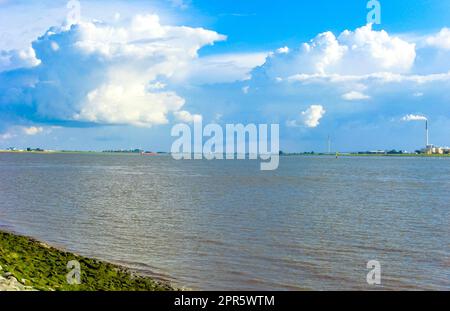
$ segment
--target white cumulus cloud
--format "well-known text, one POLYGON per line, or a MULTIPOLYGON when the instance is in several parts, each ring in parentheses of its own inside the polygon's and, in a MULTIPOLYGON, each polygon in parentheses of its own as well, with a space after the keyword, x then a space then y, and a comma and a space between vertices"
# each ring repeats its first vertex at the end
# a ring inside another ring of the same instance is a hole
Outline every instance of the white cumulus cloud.
POLYGON ((416 57, 416 47, 414 43, 410 43, 397 37, 389 35, 386 31, 374 31, 370 24, 352 31, 346 30, 336 37, 332 32, 325 32, 318 35, 308 43, 304 43, 300 49, 293 50, 289 53, 277 53, 271 54, 266 63, 256 71, 275 80, 277 77, 286 78, 295 75, 310 74, 328 75, 332 74, 341 75, 365 75, 383 72, 387 72, 400 74, 409 72, 413 65, 416 57))
POLYGON ((275 51, 280 54, 285 54, 289 53, 290 50, 289 47, 285 46, 280 48, 279 48, 275 51))
POLYGON ((37 59, 34 49, 30 48, 20 50, 0 51, 0 72, 5 71, 11 70, 19 68, 23 68, 34 67, 40 64, 40 60, 37 59))
POLYGON ((342 95, 342 98, 349 101, 364 100, 370 99, 370 96, 369 96, 357 91, 353 91, 346 93, 342 95))
POLYGON ((304 126, 310 128, 316 128, 320 123, 320 121, 325 114, 326 112, 322 105, 311 105, 309 108, 304 111, 300 113, 300 116, 298 120, 294 120, 288 121, 287 125, 291 127, 295 127, 304 126))
MULTIPOLYGON (((128 22, 110 24, 99 22, 88 22, 82 21, 68 29, 64 27, 53 27, 33 43, 33 50, 26 55, 40 60, 39 70, 30 69, 14 81, 9 81, 7 71, 2 78, 0 72, 0 81, 7 81, 5 85, 0 85, 0 104, 28 104, 36 114, 29 118, 63 121, 118 125, 127 124, 138 126, 150 126, 168 123, 168 115, 180 111, 186 101, 172 90, 171 79, 178 73, 184 71, 198 58, 198 50, 203 47, 225 39, 223 35, 201 28, 162 25, 157 15, 136 15, 128 22)), ((12 65, 4 65, 7 69, 12 65)))
POLYGON ((426 44, 430 46, 431 46, 445 50, 450 50, 450 29, 445 27, 446 28, 442 28, 440 32, 435 35, 430 36, 426 38, 426 44))
POLYGON ((23 128, 23 132, 27 135, 33 136, 43 132, 44 130, 44 128, 42 127, 37 127, 33 126, 31 127, 27 127, 23 128))
POLYGON ((178 111, 174 113, 174 115, 177 119, 178 120, 182 122, 189 123, 198 122, 202 121, 202 116, 198 114, 191 114, 190 112, 186 111, 178 111))
POLYGON ((132 83, 110 84, 106 84, 90 92, 81 107, 80 112, 74 115, 74 120, 80 120, 103 124, 128 124, 142 127, 168 123, 167 115, 170 111, 177 112, 184 104, 184 99, 171 92, 153 93, 146 91, 145 84, 135 81, 132 83))

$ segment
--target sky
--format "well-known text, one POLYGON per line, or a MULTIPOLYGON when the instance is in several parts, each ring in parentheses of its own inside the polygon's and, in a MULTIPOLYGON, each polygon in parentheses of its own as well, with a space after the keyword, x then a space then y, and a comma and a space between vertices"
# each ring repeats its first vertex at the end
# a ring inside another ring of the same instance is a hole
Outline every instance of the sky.
POLYGON ((171 128, 178 123, 202 119, 203 123, 234 124, 280 124, 280 148, 285 152, 326 151, 330 135, 333 151, 359 151, 385 149, 417 150, 425 145, 425 119, 429 119, 431 144, 450 146, 450 2, 437 0, 380 0, 381 24, 368 23, 368 0, 326 1, 249 0, 237 1, 215 0, 149 0, 145 1, 57 0, 48 1, 0 0, 0 149, 9 147, 60 150, 95 150, 139 148, 156 151, 169 151, 174 138, 170 136, 171 128))

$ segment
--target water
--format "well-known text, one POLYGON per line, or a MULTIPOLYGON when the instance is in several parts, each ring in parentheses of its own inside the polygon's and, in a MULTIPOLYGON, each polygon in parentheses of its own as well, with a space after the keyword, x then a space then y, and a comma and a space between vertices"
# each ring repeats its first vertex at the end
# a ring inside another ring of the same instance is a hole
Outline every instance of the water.
POLYGON ((336 159, 332 157, 282 157, 279 169, 273 172, 260 172, 258 161, 176 161, 167 156, 143 157, 136 155, 0 154, 0 223, 2 227, 43 240, 51 244, 84 255, 119 263, 147 274, 171 281, 180 286, 202 290, 348 290, 373 289, 366 281, 368 260, 379 260, 382 268, 382 289, 450 290, 450 252, 449 241, 450 199, 450 158, 414 158, 356 157, 336 159))

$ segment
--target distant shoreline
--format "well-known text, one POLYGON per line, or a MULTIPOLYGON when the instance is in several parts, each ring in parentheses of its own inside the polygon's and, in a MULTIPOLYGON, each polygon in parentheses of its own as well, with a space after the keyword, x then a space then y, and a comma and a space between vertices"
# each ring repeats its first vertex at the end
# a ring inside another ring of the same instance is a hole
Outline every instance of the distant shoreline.
POLYGON ((432 157, 430 158, 437 157, 450 157, 450 154, 380 154, 358 153, 341 153, 335 154, 313 153, 315 154, 308 153, 304 153, 302 154, 285 154, 281 156, 285 156, 287 157, 298 156, 313 156, 336 157, 389 157, 432 157))
POLYGON ((139 153, 127 152, 110 152, 88 151, 18 151, 0 150, 0 154, 43 154, 47 155, 54 154, 91 154, 116 155, 140 155, 139 153))
MULTIPOLYGON (((283 157, 307 156, 344 157, 428 157, 432 158, 439 157, 444 157, 442 158, 450 157, 450 154, 417 154, 413 153, 397 154, 383 154, 361 153, 342 153, 334 154, 322 153, 286 153, 279 155, 283 157)), ((46 155, 57 154, 62 154, 99 155, 133 155, 140 156, 140 153, 130 152, 112 152, 90 151, 20 151, 0 150, 0 154, 42 154, 46 155)), ((170 153, 161 152, 156 154, 158 156, 170 155, 170 153)))

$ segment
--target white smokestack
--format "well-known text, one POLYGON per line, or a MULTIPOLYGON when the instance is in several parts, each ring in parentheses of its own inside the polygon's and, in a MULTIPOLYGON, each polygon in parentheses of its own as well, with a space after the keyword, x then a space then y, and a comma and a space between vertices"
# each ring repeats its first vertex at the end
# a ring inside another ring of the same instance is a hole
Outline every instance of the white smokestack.
POLYGON ((426 117, 422 115, 416 115, 411 114, 404 116, 402 119, 402 121, 408 121, 406 122, 413 121, 425 121, 426 131, 426 147, 430 146, 429 145, 429 136, 428 121, 427 117, 426 117))

